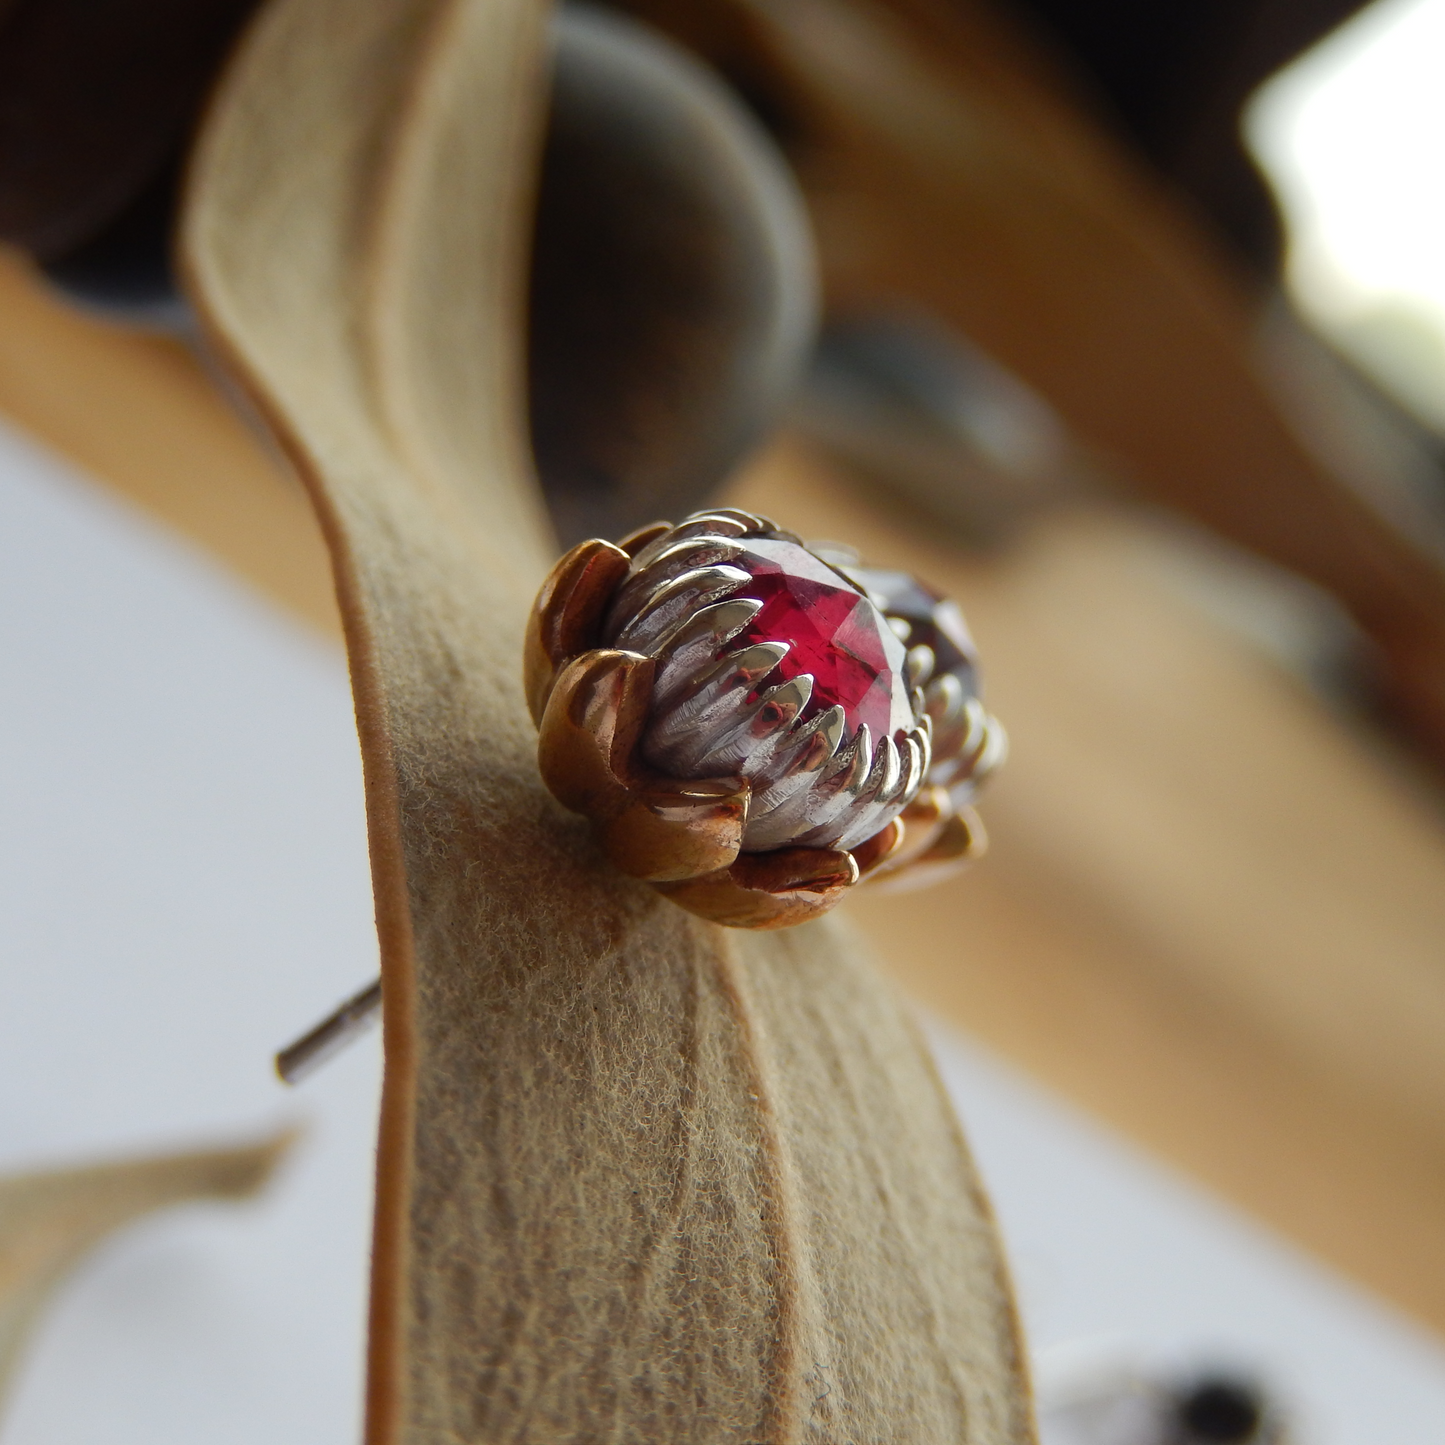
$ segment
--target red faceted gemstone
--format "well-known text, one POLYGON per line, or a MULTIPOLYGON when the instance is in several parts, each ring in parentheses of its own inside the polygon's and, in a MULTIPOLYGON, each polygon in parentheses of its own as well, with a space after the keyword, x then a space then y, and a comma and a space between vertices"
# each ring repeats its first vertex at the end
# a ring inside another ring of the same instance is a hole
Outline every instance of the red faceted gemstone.
POLYGON ((752 580, 734 595, 762 601, 762 609, 733 643, 732 648, 763 642, 788 642, 789 651, 761 685, 766 688, 805 673, 815 679, 811 698, 801 717, 807 719, 838 704, 843 708, 848 739, 866 722, 875 745, 885 735, 899 736, 916 724, 904 677, 907 650, 880 611, 841 575, 795 542, 752 537, 745 539, 746 554, 733 562, 752 574, 752 580))
POLYGON ((976 649, 963 616, 957 604, 907 572, 858 566, 848 569, 878 601, 908 648, 926 644, 934 654, 933 676, 951 673, 958 678, 966 698, 979 696, 976 649))

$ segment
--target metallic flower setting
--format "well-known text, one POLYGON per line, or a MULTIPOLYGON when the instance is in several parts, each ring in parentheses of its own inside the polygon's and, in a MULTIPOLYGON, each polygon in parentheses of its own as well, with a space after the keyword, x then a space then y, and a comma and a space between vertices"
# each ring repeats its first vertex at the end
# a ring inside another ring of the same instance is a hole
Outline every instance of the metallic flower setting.
POLYGON ((661 773, 684 780, 736 775, 749 781, 751 796, 741 849, 758 853, 789 845, 851 849, 880 831, 917 795, 930 768, 933 723, 911 675, 918 665, 863 586, 763 519, 711 513, 674 527, 646 546, 634 560, 603 625, 604 643, 656 659, 652 705, 642 743, 642 757, 661 773))
POLYGON ((933 750, 927 784, 946 787, 956 809, 968 805, 984 782, 1007 758, 1007 735, 997 719, 988 713, 981 700, 977 652, 963 615, 957 604, 906 572, 862 567, 851 551, 829 544, 815 549, 851 578, 887 617, 893 630, 907 648, 911 681, 923 690, 925 711, 932 724, 933 750))
POLYGON ((778 927, 821 913, 864 875, 922 876, 980 852, 983 833, 968 804, 977 786, 1004 756, 1004 734, 979 701, 975 651, 958 608, 905 573, 864 568, 846 548, 806 545, 765 518, 729 507, 646 529, 616 546, 599 540, 581 544, 559 562, 538 597, 527 636, 527 698, 539 728, 539 764, 548 787, 566 806, 591 818, 613 863, 705 917, 737 926, 778 927))

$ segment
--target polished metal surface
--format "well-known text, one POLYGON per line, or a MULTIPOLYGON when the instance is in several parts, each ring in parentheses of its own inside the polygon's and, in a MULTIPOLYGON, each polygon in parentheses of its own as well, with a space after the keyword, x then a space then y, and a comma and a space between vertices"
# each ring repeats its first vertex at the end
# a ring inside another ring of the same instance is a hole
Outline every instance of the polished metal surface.
MULTIPOLYGON (((676 778, 744 777, 753 787, 742 848, 753 853, 791 845, 849 849, 878 833, 916 796, 930 770, 935 725, 922 690, 911 688, 911 727, 875 740, 864 723, 849 735, 842 706, 807 713, 815 682, 808 672, 770 685, 768 680, 793 644, 785 638, 728 648, 763 606, 745 593, 752 576, 743 565, 750 540, 799 542, 767 519, 733 508, 693 515, 641 549, 618 591, 603 628, 603 644, 653 657, 658 663, 651 711, 640 749, 649 766, 676 778)), ((866 597, 864 590, 835 567, 839 580, 866 597)), ((924 676, 932 657, 909 670, 924 676)))

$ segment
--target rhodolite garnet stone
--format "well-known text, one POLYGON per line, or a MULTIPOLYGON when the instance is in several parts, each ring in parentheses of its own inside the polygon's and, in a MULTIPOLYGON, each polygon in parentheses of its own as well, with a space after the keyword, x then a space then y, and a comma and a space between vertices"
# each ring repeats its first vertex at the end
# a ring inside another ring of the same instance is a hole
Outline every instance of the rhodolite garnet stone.
POLYGON ((860 724, 867 724, 873 740, 906 734, 916 722, 905 679, 906 648, 881 612, 847 579, 796 542, 748 537, 743 543, 747 551, 733 562, 751 574, 751 580, 734 594, 763 602, 762 609, 731 645, 735 648, 761 642, 787 642, 790 649, 761 685, 767 688, 806 673, 814 678, 813 692, 801 718, 805 720, 837 704, 843 708, 847 737, 854 737, 860 724))

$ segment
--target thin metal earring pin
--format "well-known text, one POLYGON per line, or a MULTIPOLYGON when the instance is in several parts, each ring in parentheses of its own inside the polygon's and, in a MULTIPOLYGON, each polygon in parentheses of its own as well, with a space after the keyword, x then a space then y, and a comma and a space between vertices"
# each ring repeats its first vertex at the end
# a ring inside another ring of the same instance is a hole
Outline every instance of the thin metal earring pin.
POLYGON ((293 1086, 379 1021, 382 1000, 381 981, 377 979, 345 1002, 308 1032, 275 1055, 275 1068, 284 1082, 293 1086))

